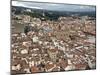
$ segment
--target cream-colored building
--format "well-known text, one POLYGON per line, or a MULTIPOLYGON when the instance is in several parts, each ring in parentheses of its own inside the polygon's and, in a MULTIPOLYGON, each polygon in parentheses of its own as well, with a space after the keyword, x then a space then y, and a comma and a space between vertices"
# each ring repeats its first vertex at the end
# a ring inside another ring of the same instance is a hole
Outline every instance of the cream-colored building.
POLYGON ((49 49, 48 52, 49 56, 53 62, 56 62, 58 50, 54 49, 49 49))

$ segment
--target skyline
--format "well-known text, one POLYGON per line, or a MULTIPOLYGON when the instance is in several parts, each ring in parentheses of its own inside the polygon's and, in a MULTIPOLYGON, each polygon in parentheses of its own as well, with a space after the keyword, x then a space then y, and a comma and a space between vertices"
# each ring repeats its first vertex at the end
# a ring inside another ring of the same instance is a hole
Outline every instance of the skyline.
POLYGON ((29 8, 38 9, 48 10, 55 11, 73 11, 78 12, 76 11, 81 12, 88 11, 86 12, 96 11, 96 10, 95 6, 85 5, 71 4, 67 4, 53 3, 46 3, 40 2, 36 2, 32 1, 34 2, 26 1, 28 2, 24 1, 12 1, 12 6, 16 6, 29 8))

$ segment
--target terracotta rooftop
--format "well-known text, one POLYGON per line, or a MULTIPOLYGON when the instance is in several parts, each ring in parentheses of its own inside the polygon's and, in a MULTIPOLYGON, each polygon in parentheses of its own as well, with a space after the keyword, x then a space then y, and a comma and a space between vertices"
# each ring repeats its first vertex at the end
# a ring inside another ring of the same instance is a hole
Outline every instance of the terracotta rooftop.
POLYGON ((49 49, 50 52, 57 52, 57 49, 49 49))
POLYGON ((62 68, 66 68, 68 66, 68 62, 62 60, 60 63, 60 65, 62 68))
POLYGON ((87 66, 87 64, 76 64, 75 67, 75 69, 79 70, 80 69, 84 69, 85 70, 87 66))
POLYGON ((37 67, 33 66, 32 68, 31 66, 31 71, 32 73, 39 72, 39 69, 37 67))
POLYGON ((54 67, 54 64, 51 64, 49 63, 45 65, 45 68, 48 70, 54 67))

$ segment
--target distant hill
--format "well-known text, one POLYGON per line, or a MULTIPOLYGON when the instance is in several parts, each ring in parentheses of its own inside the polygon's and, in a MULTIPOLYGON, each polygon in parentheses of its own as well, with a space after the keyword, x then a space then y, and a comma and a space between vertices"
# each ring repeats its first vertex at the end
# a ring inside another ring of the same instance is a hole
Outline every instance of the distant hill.
POLYGON ((55 19, 55 20, 58 19, 59 16, 69 16, 74 15, 81 16, 85 16, 96 17, 96 12, 94 11, 85 11, 87 12, 83 11, 85 12, 78 11, 80 12, 70 11, 54 11, 42 9, 37 9, 24 7, 16 6, 12 6, 12 12, 15 11, 15 14, 27 14, 33 17, 37 17, 42 18, 43 17, 47 19, 52 19, 50 20, 55 19), (28 12, 27 9, 31 10, 31 12, 28 12), (43 14, 44 14, 44 15, 43 16, 43 14))

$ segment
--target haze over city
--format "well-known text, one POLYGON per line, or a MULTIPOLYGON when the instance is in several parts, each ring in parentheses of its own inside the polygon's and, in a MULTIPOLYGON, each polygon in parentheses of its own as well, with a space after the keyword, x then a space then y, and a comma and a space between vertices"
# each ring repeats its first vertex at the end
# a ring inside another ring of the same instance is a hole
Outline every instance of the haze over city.
POLYGON ((34 2, 20 1, 12 1, 12 6, 17 6, 30 8, 37 9, 42 9, 56 11, 72 11, 76 12, 74 11, 79 12, 83 12, 86 11, 84 12, 88 11, 86 12, 95 11, 95 6, 83 5, 79 5, 65 4, 51 3, 46 3, 34 2))

